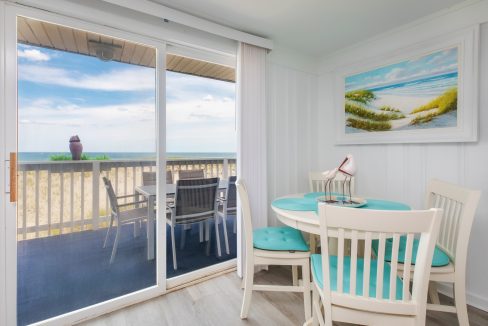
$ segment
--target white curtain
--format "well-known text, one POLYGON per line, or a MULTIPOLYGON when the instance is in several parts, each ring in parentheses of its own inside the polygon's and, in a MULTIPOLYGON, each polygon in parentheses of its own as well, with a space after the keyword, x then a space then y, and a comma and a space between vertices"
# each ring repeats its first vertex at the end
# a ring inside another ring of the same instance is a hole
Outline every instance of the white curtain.
MULTIPOLYGON (((240 43, 239 47, 237 67, 237 119, 238 141, 237 172, 238 178, 244 178, 249 195, 254 228, 267 227, 267 184, 266 111, 266 49, 243 43, 240 43)), ((238 223, 238 244, 237 248, 238 266, 238 275, 242 277, 242 264, 245 253, 242 252, 243 244, 241 234, 241 223, 238 223)), ((238 221, 241 221, 239 210, 238 215, 238 221)))

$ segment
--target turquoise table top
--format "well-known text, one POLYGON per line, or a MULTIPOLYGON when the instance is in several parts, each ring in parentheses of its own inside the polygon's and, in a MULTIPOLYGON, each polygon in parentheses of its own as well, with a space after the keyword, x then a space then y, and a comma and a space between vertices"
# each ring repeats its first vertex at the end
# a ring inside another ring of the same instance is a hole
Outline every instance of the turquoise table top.
MULTIPOLYGON (((307 193, 302 197, 293 197, 281 198, 277 199, 272 202, 272 206, 276 208, 281 209, 293 211, 317 211, 318 207, 317 197, 324 196, 324 192, 315 192, 311 193, 307 193)), ((410 206, 399 202, 377 199, 366 198, 367 202, 365 206, 360 207, 361 209, 384 210, 411 210, 410 206)))

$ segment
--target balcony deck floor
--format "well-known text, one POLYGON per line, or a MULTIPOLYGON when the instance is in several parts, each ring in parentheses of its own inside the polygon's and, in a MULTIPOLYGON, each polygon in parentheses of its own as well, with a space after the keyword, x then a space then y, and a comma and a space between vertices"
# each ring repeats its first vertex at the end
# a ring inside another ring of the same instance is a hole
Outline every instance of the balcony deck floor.
MULTIPOLYGON (((112 236, 106 249, 101 248, 107 229, 101 229, 94 231, 85 231, 18 242, 18 325, 25 325, 107 300, 151 286, 155 284, 156 274, 155 260, 147 260, 145 227, 143 226, 140 236, 133 238, 133 225, 125 225, 122 229, 122 234, 114 264, 109 263, 115 231, 112 229, 112 236)), ((222 252, 222 257, 217 257, 215 253, 215 232, 212 233, 211 254, 206 257, 205 252, 206 243, 199 243, 198 228, 197 224, 187 233, 185 249, 179 249, 181 232, 178 226, 176 231, 178 271, 173 269, 169 227, 167 227, 167 274, 169 278, 231 259, 236 257, 236 236, 232 231, 233 218, 229 220, 227 229, 229 237, 230 255, 226 255, 222 231, 220 229, 222 252)))

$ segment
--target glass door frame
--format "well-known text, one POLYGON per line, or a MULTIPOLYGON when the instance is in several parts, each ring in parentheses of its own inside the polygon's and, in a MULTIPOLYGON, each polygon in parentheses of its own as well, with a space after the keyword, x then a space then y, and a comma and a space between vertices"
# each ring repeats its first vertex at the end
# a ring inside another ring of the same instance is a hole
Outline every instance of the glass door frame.
MULTIPOLYGON (((6 158, 8 153, 17 151, 17 89, 18 85, 17 74, 17 15, 105 35, 152 47, 156 50, 156 123, 157 151, 156 168, 158 173, 157 188, 157 207, 166 207, 165 185, 166 155, 166 82, 165 78, 166 66, 166 43, 160 40, 129 32, 37 9, 0 1, 0 14, 3 21, 0 29, 4 34, 4 39, 0 36, 1 44, 4 48, 5 58, 0 65, 5 64, 5 68, 0 79, 3 83, 5 92, 3 108, 4 112, 0 112, 0 116, 5 117, 1 123, 4 133, 0 135, 0 141, 2 148, 0 152, 0 158, 6 158)), ((166 286, 166 235, 165 228, 166 222, 165 210, 158 210, 155 223, 157 248, 156 253, 156 285, 116 298, 61 315, 36 323, 40 325, 48 325, 71 324, 95 317, 163 294, 167 291, 166 286)), ((0 268, 5 268, 5 284, 0 283, 0 287, 5 286, 5 298, 0 299, 0 303, 4 306, 0 310, 6 309, 4 316, 6 320, 0 320, 0 324, 16 325, 17 321, 17 240, 16 203, 9 203, 7 191, 2 191, 2 200, 5 204, 4 220, 0 226, 5 232, 5 253, 3 258, 5 265, 1 261, 0 268)))

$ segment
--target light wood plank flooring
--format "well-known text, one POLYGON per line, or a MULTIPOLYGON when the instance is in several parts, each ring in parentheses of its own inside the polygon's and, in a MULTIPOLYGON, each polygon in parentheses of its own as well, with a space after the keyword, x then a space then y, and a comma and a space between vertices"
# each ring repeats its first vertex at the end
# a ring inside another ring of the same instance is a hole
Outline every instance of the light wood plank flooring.
MULTIPOLYGON (((240 280, 235 273, 229 273, 193 286, 147 301, 84 323, 83 326, 137 326, 166 325, 170 326, 183 325, 277 325, 282 326, 303 324, 304 319, 302 298, 300 294, 254 292, 248 320, 242 321, 239 317, 242 295, 240 287, 240 280)), ((256 281, 261 283, 286 284, 291 283, 291 271, 282 267, 270 267, 270 271, 262 271, 256 275, 256 281)), ((428 312, 427 324, 432 326, 457 325, 457 320, 454 314, 434 312, 428 312)), ((488 326, 488 313, 475 308, 469 307, 470 326, 488 326)), ((443 296, 442 301, 450 300, 443 296)))

